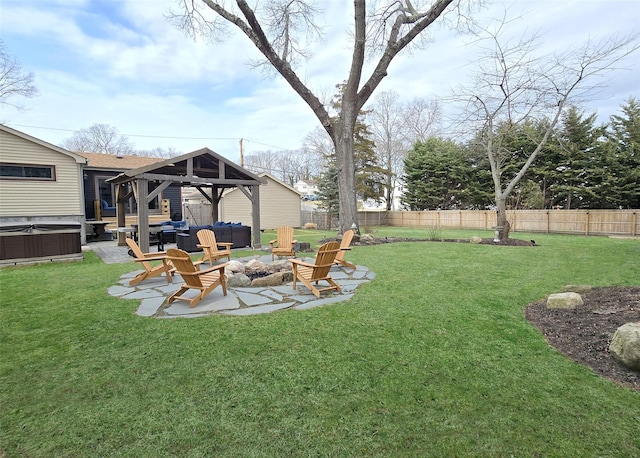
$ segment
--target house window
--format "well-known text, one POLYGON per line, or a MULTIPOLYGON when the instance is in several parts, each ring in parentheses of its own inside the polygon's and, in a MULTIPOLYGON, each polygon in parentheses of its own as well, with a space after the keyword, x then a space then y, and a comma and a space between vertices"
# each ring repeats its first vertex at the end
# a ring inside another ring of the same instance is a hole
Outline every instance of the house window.
MULTIPOLYGON (((115 186, 106 181, 112 176, 95 176, 95 189, 96 199, 102 201, 106 201, 109 206, 116 206, 115 190, 115 186)), ((137 205, 135 199, 132 197, 125 202, 125 213, 130 214, 137 212, 137 205)), ((149 204, 149 210, 160 210, 160 197, 155 197, 149 204)), ((149 182, 149 192, 151 192, 161 184, 157 182, 149 182)))
POLYGON ((106 201, 108 204, 108 206, 114 206, 115 202, 113 188, 111 184, 106 182, 107 178, 97 177, 97 188, 96 186, 97 194, 97 199, 106 201))
POLYGON ((5 179, 31 180, 46 181, 55 181, 56 179, 54 166, 45 165, 23 164, 18 164, 2 163, 0 166, 0 178, 5 179))
MULTIPOLYGON (((147 207, 151 210, 155 210, 160 209, 160 200, 159 196, 156 196, 153 200, 149 202, 149 207, 147 207)), ((160 184, 159 182, 149 182, 148 191, 150 193, 154 191, 160 184)))

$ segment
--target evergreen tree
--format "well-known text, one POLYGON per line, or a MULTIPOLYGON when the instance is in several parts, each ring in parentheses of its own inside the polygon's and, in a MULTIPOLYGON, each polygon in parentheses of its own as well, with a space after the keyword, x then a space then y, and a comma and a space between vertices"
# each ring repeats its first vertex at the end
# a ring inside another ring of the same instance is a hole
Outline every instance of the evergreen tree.
POLYGON ((337 178, 337 170, 335 161, 331 160, 326 170, 322 173, 318 182, 318 193, 320 200, 318 204, 318 207, 325 209, 329 214, 332 221, 339 217, 339 200, 337 178))
MULTIPOLYGON (((354 131, 353 146, 353 153, 355 172, 355 189, 357 198, 363 201, 370 199, 378 202, 384 198, 384 186, 385 174, 391 173, 379 166, 375 143, 372 139, 373 135, 365 121, 368 111, 360 110, 357 116, 353 131, 354 131)), ((336 110, 340 107, 345 87, 345 83, 336 85, 337 91, 332 100, 332 105, 336 110)), ((332 159, 335 164, 335 151, 332 159)))
POLYGON ((486 209, 494 205, 493 188, 493 183, 490 166, 486 154, 468 146, 464 148, 464 153, 469 169, 469 174, 466 181, 466 186, 463 193, 464 197, 463 201, 464 203, 463 207, 467 209, 486 209))
POLYGON ((598 202, 597 191, 597 186, 602 177, 598 170, 601 170, 603 159, 603 150, 600 146, 600 139, 604 132, 604 126, 599 127, 595 126, 596 118, 596 112, 584 118, 583 112, 573 105, 563 116, 561 126, 550 146, 556 150, 556 160, 555 167, 549 172, 554 178, 551 190, 554 195, 554 201, 556 205, 562 205, 565 209, 593 208, 592 203, 598 202))
POLYGON ((403 205, 412 210, 445 209, 463 208, 465 206, 467 182, 473 171, 461 147, 452 141, 433 137, 423 142, 418 141, 408 153, 405 163, 405 192, 402 198, 403 205))
POLYGON ((369 199, 379 202, 384 196, 384 183, 385 171, 378 164, 378 157, 375 151, 375 144, 371 137, 372 135, 364 121, 367 112, 363 112, 358 118, 354 131, 354 148, 356 193, 359 199, 365 201, 369 199))
POLYGON ((615 196, 615 201, 611 202, 612 207, 629 208, 640 208, 640 102, 632 96, 622 108, 622 115, 611 115, 610 131, 608 137, 612 143, 611 148, 611 176, 612 192, 615 196))

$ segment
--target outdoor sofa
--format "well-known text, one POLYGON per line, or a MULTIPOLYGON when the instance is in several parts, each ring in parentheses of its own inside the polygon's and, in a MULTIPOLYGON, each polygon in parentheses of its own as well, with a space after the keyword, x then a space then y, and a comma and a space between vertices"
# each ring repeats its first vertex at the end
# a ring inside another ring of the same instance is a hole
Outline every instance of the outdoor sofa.
POLYGON ((217 242, 227 242, 232 243, 232 248, 239 248, 251 246, 251 227, 242 225, 241 223, 235 223, 217 222, 213 225, 191 226, 187 228, 177 228, 176 239, 177 248, 187 252, 203 251, 198 246, 197 232, 202 229, 209 229, 214 232, 217 242))

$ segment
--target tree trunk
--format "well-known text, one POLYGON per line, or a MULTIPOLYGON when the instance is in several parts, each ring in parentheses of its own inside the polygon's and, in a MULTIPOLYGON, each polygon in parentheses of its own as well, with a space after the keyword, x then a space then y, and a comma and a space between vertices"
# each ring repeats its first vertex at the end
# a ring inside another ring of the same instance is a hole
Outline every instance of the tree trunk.
POLYGON ((501 195, 496 197, 497 209, 497 217, 496 226, 498 233, 498 239, 501 241, 509 239, 510 224, 507 219, 506 208, 506 195, 501 195))
POLYGON ((342 120, 334 128, 335 135, 333 139, 336 153, 336 164, 338 175, 339 211, 339 233, 343 233, 352 228, 355 223, 355 232, 359 235, 359 231, 355 185, 355 165, 353 153, 353 147, 354 143, 353 134, 353 129, 344 126, 345 122, 342 120))

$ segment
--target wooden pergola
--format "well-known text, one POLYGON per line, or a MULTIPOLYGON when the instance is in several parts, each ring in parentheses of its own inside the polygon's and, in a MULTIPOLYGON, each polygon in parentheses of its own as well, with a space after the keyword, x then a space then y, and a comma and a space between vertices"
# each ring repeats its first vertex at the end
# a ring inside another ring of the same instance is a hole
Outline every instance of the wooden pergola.
MULTIPOLYGON (((228 188, 239 188, 252 204, 252 231, 254 248, 260 248, 260 201, 259 186, 266 183, 265 179, 259 177, 207 148, 196 151, 122 173, 108 180, 115 185, 116 205, 116 212, 118 227, 125 227, 125 203, 133 196, 137 202, 138 222, 138 243, 143 252, 149 252, 149 203, 158 196, 171 184, 178 183, 183 187, 195 187, 212 205, 212 217, 214 222, 218 220, 218 206, 224 190, 228 188), (155 182, 159 184, 149 193, 149 182, 155 182)), ((126 234, 118 232, 118 243, 124 245, 126 234)))

